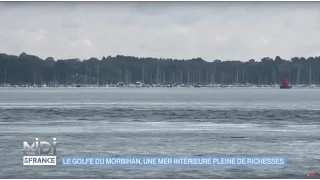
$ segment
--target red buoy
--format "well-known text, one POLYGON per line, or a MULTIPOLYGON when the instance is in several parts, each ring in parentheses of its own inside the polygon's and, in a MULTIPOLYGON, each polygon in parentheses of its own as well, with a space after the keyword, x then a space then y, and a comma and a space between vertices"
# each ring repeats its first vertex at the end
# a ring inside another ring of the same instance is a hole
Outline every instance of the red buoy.
POLYGON ((283 89, 290 89, 291 87, 289 84, 288 79, 287 78, 283 78, 281 84, 280 88, 283 89))

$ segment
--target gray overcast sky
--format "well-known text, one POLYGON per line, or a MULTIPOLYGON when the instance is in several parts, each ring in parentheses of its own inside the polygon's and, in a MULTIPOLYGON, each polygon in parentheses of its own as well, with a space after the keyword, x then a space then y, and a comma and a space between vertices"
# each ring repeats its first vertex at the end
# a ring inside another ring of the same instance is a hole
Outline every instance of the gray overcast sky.
POLYGON ((121 54, 126 55, 143 57, 186 58, 201 57, 206 60, 211 61, 217 59, 225 60, 229 59, 246 61, 252 58, 258 60, 265 56, 274 57, 278 55, 284 58, 290 58, 294 56, 320 56, 320 2, 5 2, 0 2, 0 52, 18 55, 22 52, 36 55, 42 58, 52 56, 56 59, 63 58, 78 58, 83 59, 94 57, 100 58, 104 56, 121 54))

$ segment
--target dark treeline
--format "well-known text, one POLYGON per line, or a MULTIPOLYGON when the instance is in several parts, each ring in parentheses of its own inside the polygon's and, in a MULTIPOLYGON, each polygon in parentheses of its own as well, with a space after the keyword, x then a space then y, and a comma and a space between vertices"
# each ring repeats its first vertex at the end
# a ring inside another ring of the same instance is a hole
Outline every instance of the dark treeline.
POLYGON ((105 84, 121 82, 128 83, 132 83, 139 81, 150 84, 160 83, 163 84, 175 83, 182 84, 189 84, 193 83, 202 84, 211 84, 215 83, 224 84, 240 83, 263 84, 270 84, 279 83, 283 77, 288 77, 291 84, 319 84, 320 80, 320 57, 312 57, 306 58, 300 57, 296 57, 286 60, 278 56, 274 58, 265 57, 258 61, 252 59, 246 62, 236 61, 225 61, 215 60, 212 62, 205 61, 200 58, 196 58, 188 60, 145 58, 118 55, 114 57, 108 56, 101 59, 91 58, 87 60, 71 59, 59 60, 49 57, 44 60, 36 56, 23 53, 18 56, 4 54, 0 54, 0 84, 48 84, 52 83, 57 84, 105 84))

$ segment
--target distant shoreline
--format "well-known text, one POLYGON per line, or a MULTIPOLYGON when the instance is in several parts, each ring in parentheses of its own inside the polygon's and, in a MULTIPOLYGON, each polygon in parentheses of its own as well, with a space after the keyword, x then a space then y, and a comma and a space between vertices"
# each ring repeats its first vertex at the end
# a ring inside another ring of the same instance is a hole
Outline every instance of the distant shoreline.
POLYGON ((45 84, 49 85, 66 84, 74 84, 79 85, 88 84, 92 85, 97 84, 101 85, 122 83, 127 84, 139 82, 150 85, 155 84, 160 84, 164 85, 173 84, 203 85, 214 84, 234 85, 235 84, 268 84, 268 85, 280 83, 283 78, 287 78, 290 84, 320 84, 320 57, 311 57, 307 58, 301 57, 296 57, 286 60, 278 56, 274 58, 265 57, 258 61, 252 59, 246 62, 237 60, 231 61, 223 61, 215 59, 212 63, 199 58, 195 58, 187 60, 167 59, 151 58, 153 57, 143 58, 118 55, 113 57, 91 58, 87 60, 74 59, 56 60, 51 57, 46 58, 45 60, 33 55, 23 53, 18 56, 4 54, 0 54, 0 84, 9 84, 20 85, 18 84, 38 85, 45 84))
MULTIPOLYGON (((152 88, 203 88, 279 88, 279 84, 269 85, 261 85, 243 84, 233 85, 235 84, 223 85, 218 84, 200 85, 195 84, 193 85, 175 85, 177 84, 171 85, 172 84, 164 85, 154 85, 156 84, 150 85, 138 85, 132 84, 120 86, 117 84, 97 85, 74 85, 76 84, 70 85, 57 85, 53 86, 47 85, 7 85, 0 84, 0 88, 152 88)), ((292 85, 293 88, 320 88, 320 85, 307 85, 301 84, 303 85, 292 85)))

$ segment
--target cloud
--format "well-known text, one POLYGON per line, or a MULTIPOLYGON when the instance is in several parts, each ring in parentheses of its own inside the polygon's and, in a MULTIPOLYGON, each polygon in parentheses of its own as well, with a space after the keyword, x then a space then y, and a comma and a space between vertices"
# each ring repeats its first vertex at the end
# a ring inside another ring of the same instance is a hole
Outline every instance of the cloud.
POLYGON ((274 57, 278 55, 284 58, 290 58, 294 56, 319 56, 320 40, 318 33, 320 29, 320 2, 1 2, 0 7, 0 52, 19 55, 22 51, 45 58, 51 55, 57 59, 78 57, 84 59, 118 54, 145 57, 157 57, 185 59, 199 57, 209 61, 216 59, 226 60, 231 59, 239 60, 260 59, 267 56, 274 57))

